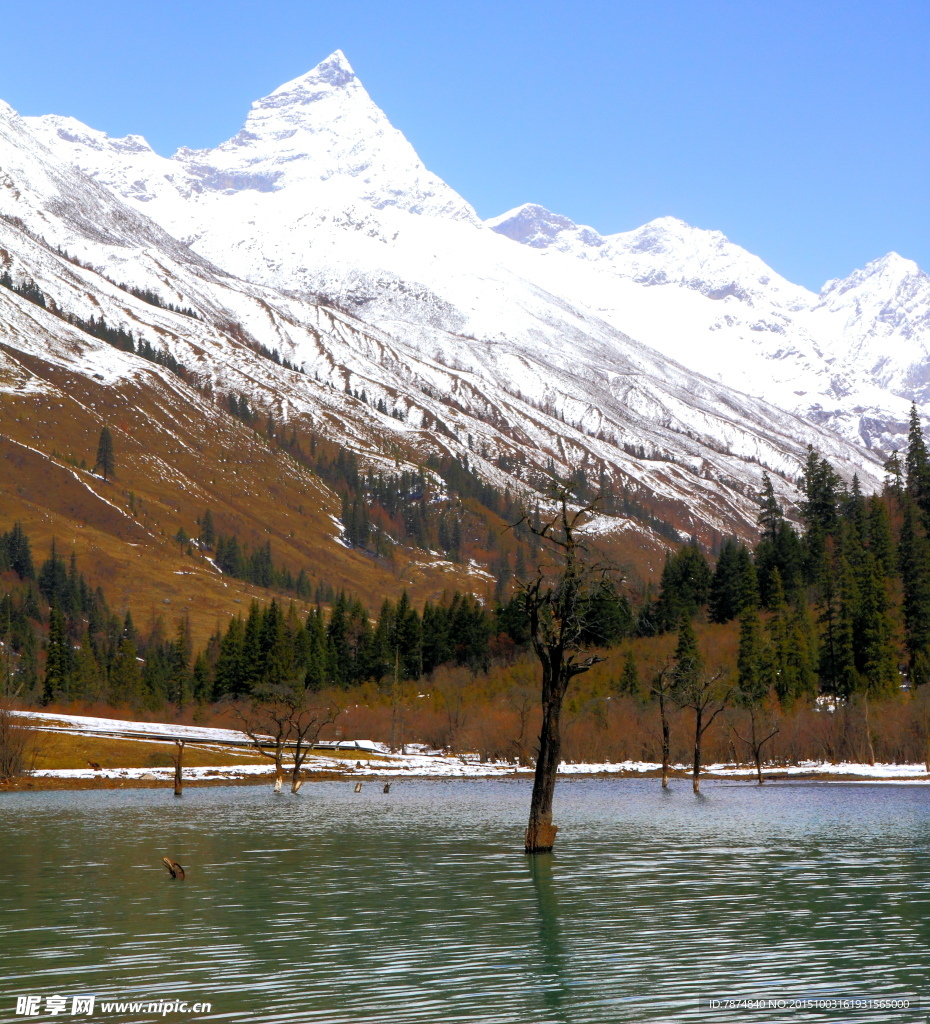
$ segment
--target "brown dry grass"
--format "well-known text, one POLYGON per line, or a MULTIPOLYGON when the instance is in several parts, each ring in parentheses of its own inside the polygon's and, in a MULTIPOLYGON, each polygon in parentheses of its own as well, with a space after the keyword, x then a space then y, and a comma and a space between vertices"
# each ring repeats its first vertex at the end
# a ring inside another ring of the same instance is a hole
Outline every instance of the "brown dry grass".
MULTIPOLYGON (((85 769, 93 762, 103 768, 132 768, 171 767, 176 748, 174 743, 92 737, 36 730, 39 752, 35 765, 36 769, 85 769)), ((191 767, 226 766, 260 763, 267 760, 253 750, 215 747, 185 743, 183 765, 191 767)))
MULTIPOLYGON (((176 748, 173 741, 167 742, 78 735, 35 728, 34 734, 38 750, 35 769, 82 769, 90 767, 92 762, 104 769, 129 768, 171 767, 176 748)), ((233 766, 246 764, 269 763, 269 759, 253 749, 185 742, 183 764, 189 767, 233 766)), ((320 754, 352 764, 370 759, 373 755, 365 750, 344 749, 339 751, 321 750, 320 754)))
MULTIPOLYGON (((19 519, 32 539, 38 560, 46 556, 53 537, 66 553, 72 546, 90 583, 103 586, 115 610, 131 607, 139 626, 162 614, 170 624, 186 609, 198 644, 231 615, 244 610, 251 599, 269 600, 271 593, 219 575, 201 555, 187 556, 172 539, 180 527, 196 537, 196 520, 209 505, 219 531, 236 533, 250 547, 271 542, 275 563, 286 563, 295 575, 302 568, 315 580, 355 592, 374 610, 386 595, 396 599, 405 587, 417 603, 456 588, 488 596, 490 584, 485 578, 420 552, 409 558, 399 547, 392 562, 338 544, 330 516, 339 514, 339 501, 322 482, 249 427, 224 414, 181 383, 169 384, 152 376, 145 385, 134 380, 107 386, 6 348, 0 352, 0 367, 33 374, 44 382, 45 393, 4 393, 0 399, 0 529, 19 519), (82 460, 92 467, 101 426, 112 429, 117 461, 117 477, 107 483, 78 467, 82 460)), ((643 578, 661 567, 663 545, 646 543, 638 535, 613 542, 613 554, 643 578)))

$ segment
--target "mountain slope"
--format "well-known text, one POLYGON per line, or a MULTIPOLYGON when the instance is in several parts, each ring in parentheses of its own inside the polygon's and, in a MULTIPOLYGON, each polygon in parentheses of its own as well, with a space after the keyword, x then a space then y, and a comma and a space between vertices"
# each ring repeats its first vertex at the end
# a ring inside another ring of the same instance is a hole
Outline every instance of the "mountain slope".
POLYGON ((908 405, 927 403, 926 381, 930 342, 930 280, 912 263, 892 253, 842 280, 827 282, 819 295, 785 281, 758 258, 730 242, 721 233, 694 228, 673 218, 661 218, 633 231, 607 236, 529 203, 485 223, 492 230, 533 249, 564 269, 567 261, 585 268, 573 276, 574 295, 606 320, 684 363, 698 359, 704 372, 751 394, 759 395, 871 447, 888 452, 904 445, 908 405))
MULTIPOLYGON (((566 297, 565 284, 581 290, 589 271, 574 253, 540 253, 480 224, 470 207, 424 168, 338 56, 255 104, 242 133, 216 150, 159 158, 138 136, 114 141, 67 118, 20 119, 9 107, 0 108, 0 271, 22 290, 33 281, 47 308, 0 287, 0 415, 8 459, 22 459, 31 497, 13 477, 0 488, 3 515, 26 518, 39 538, 95 530, 93 544, 125 569, 137 543, 152 563, 141 579, 156 589, 194 564, 211 595, 243 592, 204 558, 171 543, 180 526, 192 536, 205 506, 252 548, 271 538, 276 560, 370 598, 408 586, 425 595, 456 585, 486 593, 512 541, 503 522, 450 480, 465 477, 534 503, 551 470, 607 485, 619 499, 604 534, 644 575, 658 567, 668 540, 696 533, 706 541, 755 531, 756 493, 766 466, 789 506, 808 443, 816 446, 848 478, 858 471, 867 490, 880 478, 880 459, 834 433, 701 375, 633 338, 582 300, 566 297), (424 475, 420 506, 435 522, 452 513, 465 523, 461 558, 452 562, 434 540, 399 539, 389 552, 345 543, 343 487, 371 506, 385 532, 392 528, 371 487, 308 472, 306 456, 316 445, 331 457, 355 454, 364 473, 424 475), (113 425, 125 461, 116 484, 103 484, 86 469, 102 424, 113 425), (92 335, 100 323, 132 334, 139 354, 121 351, 92 335), (250 411, 247 424, 229 413, 243 400, 250 411)), ((686 287, 700 302, 727 302, 686 287)), ((628 281, 646 295, 658 289, 628 281)))
POLYGON ((664 217, 632 232, 606 236, 531 204, 480 225, 471 206, 428 171, 368 95, 339 51, 315 68, 255 103, 240 133, 213 150, 181 150, 170 159, 158 156, 137 136, 114 140, 72 120, 52 116, 28 119, 30 130, 58 154, 139 207, 204 257, 243 278, 306 297, 323 296, 351 310, 366 322, 445 361, 462 357, 447 335, 547 349, 546 360, 588 341, 623 352, 632 337, 687 366, 837 431, 856 443, 886 452, 901 444, 909 400, 924 401, 924 282, 910 282, 915 295, 902 304, 903 293, 871 274, 862 317, 841 304, 844 288, 828 287, 820 298, 789 282, 723 236, 664 217), (891 338, 910 342, 893 373, 876 373, 869 349, 891 338))

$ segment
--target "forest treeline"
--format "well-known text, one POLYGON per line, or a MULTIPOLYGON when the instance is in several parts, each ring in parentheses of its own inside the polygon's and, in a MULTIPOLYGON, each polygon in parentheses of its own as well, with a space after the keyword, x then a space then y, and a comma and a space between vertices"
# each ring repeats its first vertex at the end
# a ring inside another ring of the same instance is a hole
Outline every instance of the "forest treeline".
MULTIPOLYGON (((268 686, 288 681, 313 690, 331 687, 349 688, 367 680, 420 678, 444 664, 466 666, 474 672, 486 670, 493 660, 510 660, 528 641, 525 616, 517 596, 490 609, 473 596, 457 592, 417 609, 405 592, 396 603, 386 599, 374 617, 357 598, 317 583, 314 596, 332 602, 327 612, 319 603, 305 615, 276 599, 263 606, 253 601, 246 618, 235 617, 199 651, 194 650, 186 614, 169 630, 160 618, 143 631, 137 628, 130 610, 118 613, 111 608, 102 589, 89 587, 73 553, 66 560, 54 542, 47 558, 36 570, 28 535, 16 524, 0 537, 0 571, 14 578, 0 600, 0 639, 4 648, 4 694, 32 703, 103 702, 158 710, 170 704, 179 710, 192 701, 203 703, 248 696, 268 686)), ((605 647, 617 643, 632 630, 633 613, 626 596, 606 586, 591 603, 585 619, 591 642, 605 647)), ((231 549, 229 539, 213 534, 209 512, 201 522, 201 532, 214 541, 218 558, 231 549)), ((269 562, 258 560, 270 572, 269 562)))
MULTIPOLYGON (((469 465, 469 456, 431 455, 421 469, 389 475, 360 470, 356 453, 310 432, 299 436, 294 426, 283 427, 270 414, 259 409, 242 393, 214 394, 211 384, 198 378, 166 348, 157 347, 121 326, 111 326, 102 316, 86 318, 63 309, 30 278, 15 281, 7 270, 0 271, 0 284, 80 330, 115 347, 167 368, 226 412, 267 437, 270 443, 322 478, 341 500, 341 519, 348 544, 390 559, 395 543, 441 553, 458 562, 474 558, 490 565, 495 581, 495 599, 500 599, 514 580, 521 579, 539 551, 529 523, 521 522, 521 496, 487 482, 469 465), (511 531, 501 530, 507 524, 516 524, 511 531)), ((678 541, 678 531, 651 508, 647 497, 609 479, 602 464, 595 479, 581 466, 573 472, 572 483, 581 502, 600 492, 604 514, 637 519, 668 540, 678 541)), ((295 575, 287 582, 287 567, 268 567, 268 558, 254 552, 237 557, 234 549, 228 560, 230 574, 263 586, 279 586, 306 598, 306 590, 295 575)), ((304 372, 277 351, 251 339, 238 323, 222 322, 216 327, 283 368, 304 372)), ((548 478, 534 472, 519 453, 494 457, 494 464, 504 472, 515 474, 545 492, 548 478)), ((149 304, 201 320, 193 309, 172 304, 153 291, 113 282, 120 288, 149 304)), ((421 427, 453 437, 442 419, 426 416, 421 427)), ((383 414, 404 420, 405 413, 379 399, 373 406, 383 414)), ((352 390, 346 385, 347 394, 367 405, 372 405, 365 391, 352 390)), ((85 264, 59 249, 59 254, 81 266, 85 264)), ((482 447, 481 457, 492 457, 482 447)))
POLYGON ((864 497, 856 477, 848 488, 827 461, 810 448, 801 482, 803 496, 798 508, 800 530, 786 519, 767 476, 764 481, 759 518, 761 537, 753 551, 733 539, 724 543, 713 568, 700 550, 689 544, 667 558, 657 596, 648 596, 638 611, 636 631, 641 637, 677 630, 683 617, 692 619, 700 612, 713 624, 740 619, 742 671, 760 676, 784 705, 821 694, 848 698, 855 694, 878 697, 891 695, 903 686, 920 687, 930 678, 930 464, 917 410, 912 410, 908 448, 903 461, 895 452, 886 465, 887 478, 882 493, 864 497))

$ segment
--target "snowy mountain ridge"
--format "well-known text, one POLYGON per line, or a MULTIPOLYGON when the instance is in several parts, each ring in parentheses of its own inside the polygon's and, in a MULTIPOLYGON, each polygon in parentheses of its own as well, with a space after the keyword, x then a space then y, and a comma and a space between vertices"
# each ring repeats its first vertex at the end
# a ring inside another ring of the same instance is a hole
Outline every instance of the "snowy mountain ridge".
MULTIPOLYGON (((533 488, 549 467, 604 478, 683 532, 751 533, 757 513, 752 499, 767 466, 789 505, 809 442, 833 461, 847 479, 857 471, 867 489, 879 483, 883 458, 905 430, 909 396, 894 392, 866 357, 882 324, 896 337, 906 330, 919 345, 923 281, 916 267, 888 258, 814 297, 720 235, 665 217, 632 231, 607 236, 531 205, 482 224, 470 205, 428 170, 364 90, 342 53, 337 54, 253 104, 241 132, 216 148, 159 156, 138 134, 115 140, 68 117, 21 118, 5 105, 0 114, 0 257, 15 280, 33 279, 62 309, 83 317, 100 316, 173 355, 213 394, 239 393, 283 424, 313 426, 383 469, 420 465, 432 455, 452 455, 501 487, 533 488), (115 281, 197 310, 197 320, 159 309, 129 296, 115 281), (861 334, 856 360, 831 347, 840 321, 861 334), (277 350, 303 374, 267 361, 258 347, 277 350)), ((152 379, 152 364, 118 353, 0 289, 0 334, 5 345, 74 372, 121 382, 152 379)), ((9 388, 38 387, 11 367, 9 388)), ((906 370, 885 362, 887 380, 906 370)))
POLYGON ((722 299, 732 295, 750 304, 753 298, 776 295, 787 308, 803 308, 810 293, 780 277, 760 259, 733 244, 720 232, 695 228, 674 217, 658 218, 635 230, 603 236, 590 227, 578 225, 537 205, 527 204, 484 223, 494 231, 535 248, 552 249, 584 259, 610 264, 613 271, 638 283, 649 285, 675 284, 694 289, 713 299, 722 299))
POLYGON ((930 329, 930 282, 914 265, 891 254, 844 279, 827 283, 819 296, 784 279, 758 258, 716 232, 694 228, 672 217, 661 217, 635 230, 608 236, 530 203, 481 224, 470 205, 424 167, 411 146, 370 98, 340 50, 312 70, 254 102, 241 131, 210 151, 180 149, 171 159, 156 155, 138 135, 115 141, 70 119, 51 116, 25 119, 34 135, 60 156, 144 211, 201 255, 238 276, 295 294, 327 296, 382 330, 412 338, 438 359, 448 356, 446 334, 543 346, 555 355, 596 335, 606 342, 616 331, 728 385, 834 429, 853 442, 885 451, 901 446, 909 401, 926 402, 930 329))

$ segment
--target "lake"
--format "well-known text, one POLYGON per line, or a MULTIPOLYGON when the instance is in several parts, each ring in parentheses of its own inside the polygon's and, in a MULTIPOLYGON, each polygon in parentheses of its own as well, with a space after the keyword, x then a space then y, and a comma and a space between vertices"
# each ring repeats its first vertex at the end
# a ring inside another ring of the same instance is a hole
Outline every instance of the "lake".
POLYGON ((930 787, 919 785, 706 783, 699 798, 684 780, 664 794, 655 779, 570 778, 558 782, 556 816, 561 828, 555 854, 528 859, 521 850, 530 786, 526 780, 395 780, 388 795, 371 781, 356 795, 351 781, 307 783, 298 796, 272 794, 269 787, 189 788, 179 800, 167 789, 0 794, 4 847, 0 870, 0 1021, 16 1021, 16 996, 42 995, 41 1020, 212 1020, 314 1024, 618 1024, 622 1022, 927 1021, 926 1010, 710 1010, 699 1007, 699 997, 896 996, 930 994, 930 787), (211 1002, 210 1014, 47 1016, 45 996, 89 993, 101 1000, 180 1000, 211 1002), (187 881, 171 881, 160 861, 165 854, 185 865, 187 881))

